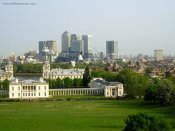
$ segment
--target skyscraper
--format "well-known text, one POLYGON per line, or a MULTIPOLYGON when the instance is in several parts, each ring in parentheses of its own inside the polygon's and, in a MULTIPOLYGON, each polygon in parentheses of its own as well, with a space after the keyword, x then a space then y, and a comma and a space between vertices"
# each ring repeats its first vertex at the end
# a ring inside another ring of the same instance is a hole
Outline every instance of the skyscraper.
POLYGON ((113 60, 117 58, 118 58, 118 41, 106 41, 106 57, 108 57, 108 58, 113 60))
POLYGON ((71 39, 71 34, 69 32, 65 31, 62 35, 62 52, 69 52, 70 51, 71 39))
POLYGON ((56 41, 50 40, 48 41, 46 41, 46 47, 48 47, 48 48, 52 53, 56 54, 58 52, 57 48, 57 44, 56 41))
POLYGON ((40 59, 42 59, 46 60, 47 59, 48 60, 49 58, 51 62, 54 62, 55 58, 58 56, 57 45, 56 41, 50 40, 48 41, 39 41, 39 53, 40 59))
POLYGON ((84 35, 83 34, 82 39, 84 42, 84 53, 85 57, 89 57, 89 54, 92 53, 92 35, 84 35))
POLYGON ((39 41, 39 55, 41 56, 42 55, 42 51, 44 48, 45 46, 46 48, 46 41, 39 41))
POLYGON ((154 50, 154 56, 156 61, 162 61, 164 59, 163 56, 163 50, 154 50))
POLYGON ((84 41, 82 40, 72 40, 71 43, 71 52, 74 53, 81 53, 81 51, 83 55, 84 53, 84 41))

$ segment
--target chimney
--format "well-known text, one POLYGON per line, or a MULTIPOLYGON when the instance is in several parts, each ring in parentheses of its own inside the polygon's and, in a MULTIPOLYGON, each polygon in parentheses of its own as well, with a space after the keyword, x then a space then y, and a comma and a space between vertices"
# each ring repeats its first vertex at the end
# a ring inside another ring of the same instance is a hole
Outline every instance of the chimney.
POLYGON ((39 81, 42 82, 43 82, 43 78, 41 76, 39 81))
POLYGON ((16 77, 15 82, 18 83, 18 79, 16 77))

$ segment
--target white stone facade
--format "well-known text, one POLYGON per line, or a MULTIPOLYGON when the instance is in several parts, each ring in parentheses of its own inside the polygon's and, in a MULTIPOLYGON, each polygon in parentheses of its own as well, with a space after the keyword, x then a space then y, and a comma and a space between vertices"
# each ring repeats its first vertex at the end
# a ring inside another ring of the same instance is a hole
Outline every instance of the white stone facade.
POLYGON ((123 97, 124 90, 123 88, 123 84, 118 82, 108 82, 102 79, 98 78, 93 80, 90 82, 90 88, 95 88, 104 89, 104 96, 107 97, 112 97, 116 98, 119 97, 123 97))
POLYGON ((0 70, 0 81, 4 81, 6 79, 11 81, 13 78, 13 66, 11 62, 8 62, 6 66, 5 67, 5 72, 4 70, 0 70))
POLYGON ((54 69, 50 70, 50 64, 47 62, 45 62, 43 66, 43 78, 46 79, 50 79, 48 78, 53 79, 57 79, 59 77, 61 79, 65 79, 63 78, 69 77, 71 79, 79 78, 83 78, 84 70, 85 69, 78 69, 74 68, 68 69, 59 69, 61 68, 57 69, 54 69))
POLYGON ((16 80, 10 83, 9 88, 9 98, 19 98, 26 99, 41 98, 45 98, 49 97, 49 87, 48 83, 47 83, 41 79, 40 81, 29 80, 21 81, 19 82, 16 78, 16 80))

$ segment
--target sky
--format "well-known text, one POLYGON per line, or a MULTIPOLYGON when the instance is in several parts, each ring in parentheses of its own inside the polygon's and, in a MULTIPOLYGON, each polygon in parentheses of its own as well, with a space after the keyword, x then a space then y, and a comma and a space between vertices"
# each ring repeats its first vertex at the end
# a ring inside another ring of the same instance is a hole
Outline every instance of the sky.
POLYGON ((136 55, 140 53, 147 55, 153 55, 154 49, 164 49, 164 54, 175 56, 175 0, 0 0, 0 55, 7 55, 11 52, 17 55, 22 55, 31 50, 38 50, 38 41, 51 40, 56 40, 58 45, 59 52, 61 52, 61 36, 64 31, 67 31, 73 34, 75 33, 82 34, 91 34, 93 37, 93 48, 94 52, 106 52, 106 40, 114 40, 118 41, 121 56, 122 55, 136 55), (29 4, 11 4, 9 3, 27 3, 29 4))

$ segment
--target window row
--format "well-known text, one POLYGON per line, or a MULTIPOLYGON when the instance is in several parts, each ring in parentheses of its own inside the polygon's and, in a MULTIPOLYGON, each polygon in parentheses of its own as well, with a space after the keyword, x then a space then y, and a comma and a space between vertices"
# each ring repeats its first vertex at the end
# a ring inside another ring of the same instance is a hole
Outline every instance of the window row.
MULTIPOLYGON (((21 89, 26 90, 36 90, 36 86, 23 86, 23 88, 21 89)), ((39 85, 38 90, 41 90, 40 86, 39 85)), ((45 91, 47 89, 45 85, 44 88, 45 91)), ((14 87, 12 87, 13 92, 14 91, 14 87)), ((20 87, 18 87, 18 92, 20 89, 20 87)))
MULTIPOLYGON (((22 92, 22 96, 28 97, 26 96, 36 96, 36 93, 23 93, 22 92)), ((18 92, 18 97, 20 97, 21 96, 21 93, 19 93, 18 92)), ((46 94, 48 93, 44 92, 44 96, 48 95, 46 94)), ((39 91, 38 96, 41 96, 40 92, 39 91)), ((14 93, 12 93, 12 97, 14 97, 14 93)))

